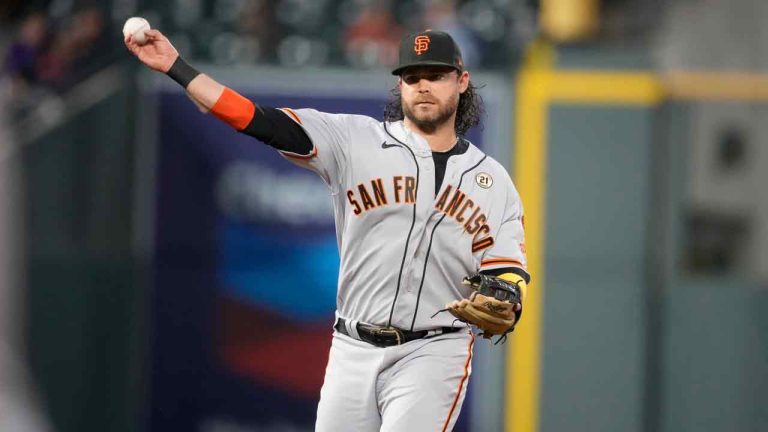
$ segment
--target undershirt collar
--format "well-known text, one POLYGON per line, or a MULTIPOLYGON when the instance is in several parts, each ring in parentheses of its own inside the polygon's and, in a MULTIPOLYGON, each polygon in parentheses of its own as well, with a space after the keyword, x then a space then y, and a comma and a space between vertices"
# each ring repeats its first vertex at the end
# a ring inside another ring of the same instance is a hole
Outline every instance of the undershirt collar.
POLYGON ((445 174, 448 160, 451 156, 463 154, 469 149, 469 142, 462 137, 458 137, 457 142, 451 149, 445 152, 440 152, 432 151, 435 168, 435 196, 437 195, 441 187, 445 174))

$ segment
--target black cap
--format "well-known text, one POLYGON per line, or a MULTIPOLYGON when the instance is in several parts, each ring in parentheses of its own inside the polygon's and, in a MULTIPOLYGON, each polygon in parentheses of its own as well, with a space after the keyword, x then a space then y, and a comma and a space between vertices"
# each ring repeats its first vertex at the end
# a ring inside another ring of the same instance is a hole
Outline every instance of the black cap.
POLYGON ((393 75, 400 75, 405 68, 413 66, 445 66, 452 67, 461 72, 464 68, 461 52, 458 46, 450 35, 444 32, 430 30, 426 30, 421 32, 405 36, 400 42, 399 55, 399 64, 392 72, 393 75))

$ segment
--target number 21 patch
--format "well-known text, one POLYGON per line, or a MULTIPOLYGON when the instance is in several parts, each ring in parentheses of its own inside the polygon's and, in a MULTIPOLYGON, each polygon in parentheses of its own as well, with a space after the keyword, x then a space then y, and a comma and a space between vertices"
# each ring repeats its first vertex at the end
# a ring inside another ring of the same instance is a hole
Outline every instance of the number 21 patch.
POLYGON ((488 173, 482 172, 477 174, 476 179, 476 183, 481 187, 487 189, 491 187, 493 183, 493 179, 492 178, 488 173))

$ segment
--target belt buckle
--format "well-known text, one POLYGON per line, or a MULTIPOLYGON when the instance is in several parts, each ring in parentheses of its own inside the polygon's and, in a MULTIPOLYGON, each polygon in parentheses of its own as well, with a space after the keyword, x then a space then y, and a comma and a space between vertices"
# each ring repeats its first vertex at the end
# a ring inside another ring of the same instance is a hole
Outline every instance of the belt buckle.
MULTIPOLYGON (((377 338, 387 336, 394 335, 397 342, 396 345, 402 345, 403 335, 401 330, 393 327, 384 327, 374 330, 374 334, 377 338)), ((380 342, 383 342, 383 339, 379 339, 380 342)))

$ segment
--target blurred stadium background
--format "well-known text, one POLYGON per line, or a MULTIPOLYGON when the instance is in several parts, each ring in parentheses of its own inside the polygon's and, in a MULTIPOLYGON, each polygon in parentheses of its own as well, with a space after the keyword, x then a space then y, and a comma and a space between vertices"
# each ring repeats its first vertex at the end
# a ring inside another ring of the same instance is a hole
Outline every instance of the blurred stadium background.
POLYGON ((768 431, 768 314, 768 60, 768 2, 761 0, 174 0, 4 0, 0 8, 0 377, 0 431, 311 431, 332 324, 337 257, 329 204, 322 182, 282 161, 273 152, 200 114, 168 78, 144 71, 122 46, 121 25, 128 16, 141 15, 167 34, 183 55, 199 68, 262 103, 379 115, 394 81, 388 72, 403 33, 427 27, 447 30, 457 38, 488 106, 485 127, 470 137, 510 169, 523 196, 533 285, 525 319, 507 346, 477 345, 471 387, 457 431, 768 431))

